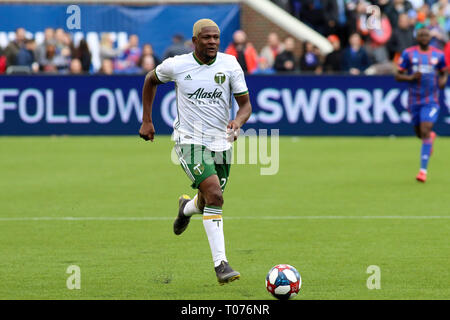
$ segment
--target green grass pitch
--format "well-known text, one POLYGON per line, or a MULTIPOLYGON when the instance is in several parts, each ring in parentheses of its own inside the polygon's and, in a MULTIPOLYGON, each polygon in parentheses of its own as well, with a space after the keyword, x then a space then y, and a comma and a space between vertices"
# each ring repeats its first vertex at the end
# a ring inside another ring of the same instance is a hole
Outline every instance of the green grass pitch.
POLYGON ((289 263, 299 270, 303 283, 298 299, 450 299, 450 202, 449 189, 450 139, 441 137, 436 140, 426 185, 415 182, 419 164, 420 141, 412 138, 321 138, 281 137, 279 171, 276 175, 260 176, 261 165, 234 165, 224 196, 224 226, 227 254, 230 264, 243 275, 240 280, 224 286, 217 285, 208 243, 201 220, 197 217, 182 236, 172 234, 172 224, 177 211, 177 199, 182 193, 195 194, 182 169, 169 161, 172 144, 168 136, 157 136, 154 143, 145 142, 137 137, 0 137, 0 299, 272 299, 264 285, 266 273, 274 264, 289 263), (81 290, 68 290, 66 268, 75 264, 81 268, 81 290), (369 290, 366 285, 370 264, 381 268, 381 290, 369 290))

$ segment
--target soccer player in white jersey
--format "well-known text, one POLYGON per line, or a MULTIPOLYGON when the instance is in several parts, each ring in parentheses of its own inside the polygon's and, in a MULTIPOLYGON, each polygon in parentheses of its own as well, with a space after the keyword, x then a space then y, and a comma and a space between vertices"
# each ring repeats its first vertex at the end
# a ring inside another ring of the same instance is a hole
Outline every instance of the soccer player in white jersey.
POLYGON ((207 234, 218 282, 222 284, 238 279, 241 274, 232 269, 226 257, 222 215, 223 191, 228 181, 231 159, 231 143, 237 139, 240 128, 251 116, 251 105, 243 71, 234 56, 218 52, 220 41, 220 30, 216 23, 209 19, 201 19, 194 24, 192 40, 195 48, 194 52, 169 58, 164 61, 146 76, 143 88, 143 122, 139 132, 142 139, 154 141, 155 130, 152 121, 152 106, 158 84, 175 81, 177 109, 178 113, 174 125, 175 148, 184 171, 192 183, 192 187, 199 190, 193 199, 185 195, 179 198, 179 210, 173 227, 176 236, 185 231, 193 214, 202 214, 204 227, 207 234), (230 113, 233 95, 237 102, 239 109, 234 120, 230 120, 230 113))

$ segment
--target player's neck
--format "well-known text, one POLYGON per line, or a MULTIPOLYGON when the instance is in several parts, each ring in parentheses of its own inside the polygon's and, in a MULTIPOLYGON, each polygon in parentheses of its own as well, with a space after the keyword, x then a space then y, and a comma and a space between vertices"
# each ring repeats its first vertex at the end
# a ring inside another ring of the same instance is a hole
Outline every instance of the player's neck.
POLYGON ((216 58, 217 57, 210 58, 212 57, 206 56, 205 56, 196 51, 193 52, 194 56, 197 61, 203 64, 209 64, 213 62, 216 58))
POLYGON ((420 51, 424 52, 428 52, 430 48, 429 45, 419 45, 419 47, 420 51))

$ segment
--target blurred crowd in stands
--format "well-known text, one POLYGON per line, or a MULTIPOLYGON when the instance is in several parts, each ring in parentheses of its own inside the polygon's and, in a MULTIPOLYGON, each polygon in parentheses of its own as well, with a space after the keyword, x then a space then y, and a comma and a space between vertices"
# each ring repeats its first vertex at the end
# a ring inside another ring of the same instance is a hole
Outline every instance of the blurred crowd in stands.
MULTIPOLYGON (((83 74, 87 73, 108 75, 117 74, 144 74, 155 68, 161 61, 159 57, 154 53, 152 45, 148 43, 140 45, 138 36, 134 34, 129 36, 127 44, 121 48, 115 48, 113 40, 110 33, 102 33, 99 52, 101 64, 99 70, 94 70, 92 63, 92 54, 87 42, 82 38, 75 47, 70 34, 66 32, 61 28, 56 29, 48 28, 44 31, 44 40, 38 44, 34 40, 26 37, 26 30, 22 28, 17 28, 14 39, 4 48, 0 48, 0 73, 27 74, 31 73, 62 74, 83 74)), ((176 34, 172 38, 173 43, 166 49, 162 56, 163 59, 176 55, 187 53, 193 50, 191 41, 184 41, 183 36, 176 34)))
MULTIPOLYGON (((404 49, 415 44, 415 31, 422 27, 429 28, 432 36, 431 44, 444 51, 448 65, 450 61, 450 43, 449 39, 450 23, 450 0, 337 0, 271 0, 275 3, 327 38, 333 47, 333 51, 325 56, 313 43, 288 37, 282 40, 276 32, 268 33, 266 45, 258 52, 252 44, 244 31, 238 30, 233 35, 233 40, 226 48, 225 52, 235 56, 247 74, 271 74, 285 72, 294 72, 318 74, 328 73, 373 74, 387 74, 393 72, 393 66, 404 49)), ((88 73, 109 75, 114 74, 144 74, 151 70, 163 60, 171 56, 191 52, 193 48, 190 39, 186 40, 180 35, 174 35, 170 46, 160 55, 155 53, 150 43, 140 44, 138 35, 129 35, 127 45, 116 49, 109 33, 102 33, 99 53, 101 65, 97 71, 92 67, 92 54, 86 41, 82 39, 75 46, 70 34, 61 29, 46 28, 42 43, 36 43, 34 39, 26 38, 26 29, 18 28, 14 39, 4 48, 0 48, 0 73, 45 73, 78 74, 88 73)))
MULTIPOLYGON (((334 51, 324 57, 310 44, 306 43, 303 51, 299 60, 290 60, 296 62, 294 67, 301 71, 311 71, 315 73, 344 72, 354 74, 384 74, 393 72, 393 63, 396 63, 403 50, 415 44, 415 33, 417 29, 424 27, 429 29, 432 37, 431 44, 445 52, 447 66, 450 62, 450 44, 449 40, 450 24, 450 4, 448 0, 284 0, 271 0, 275 3, 327 38, 333 46, 334 51)), ((275 64, 274 69, 280 70, 275 64)))

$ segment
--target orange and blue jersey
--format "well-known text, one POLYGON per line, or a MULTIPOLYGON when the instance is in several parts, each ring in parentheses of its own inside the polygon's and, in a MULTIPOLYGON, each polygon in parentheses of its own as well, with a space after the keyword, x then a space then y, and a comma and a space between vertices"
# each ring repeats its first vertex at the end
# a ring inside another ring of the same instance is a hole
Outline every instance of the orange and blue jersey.
POLYGON ((398 69, 401 71, 405 71, 409 74, 413 74, 420 71, 422 75, 420 80, 409 84, 409 91, 408 104, 410 108, 414 106, 420 106, 434 104, 439 104, 438 71, 442 71, 446 68, 444 52, 430 45, 428 51, 422 51, 418 45, 404 50, 399 61, 398 69))

